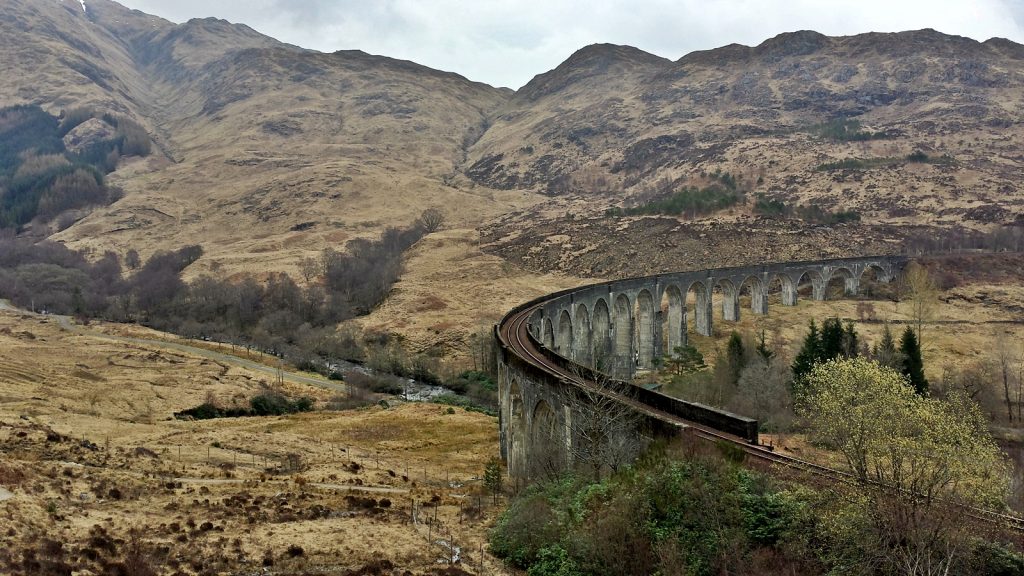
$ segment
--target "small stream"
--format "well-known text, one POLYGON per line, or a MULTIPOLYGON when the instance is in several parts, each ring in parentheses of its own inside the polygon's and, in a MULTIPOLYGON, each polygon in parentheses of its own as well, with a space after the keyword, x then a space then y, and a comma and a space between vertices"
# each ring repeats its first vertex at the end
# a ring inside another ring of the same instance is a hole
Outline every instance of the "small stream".
POLYGON ((336 360, 327 365, 330 371, 340 373, 346 380, 354 373, 369 377, 385 377, 396 378, 402 381, 403 393, 398 395, 405 400, 413 402, 429 402, 434 400, 438 397, 447 394, 455 395, 456 393, 450 389, 443 386, 427 383, 411 378, 403 378, 390 373, 385 373, 377 371, 364 365, 344 360, 336 360))

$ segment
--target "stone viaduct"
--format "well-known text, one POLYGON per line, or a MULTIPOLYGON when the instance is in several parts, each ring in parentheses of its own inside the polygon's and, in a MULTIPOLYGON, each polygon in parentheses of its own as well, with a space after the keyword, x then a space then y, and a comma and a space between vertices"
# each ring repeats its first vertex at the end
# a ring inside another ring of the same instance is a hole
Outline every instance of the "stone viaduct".
MULTIPOLYGON (((802 294, 817 300, 858 293, 866 278, 888 283, 902 270, 907 260, 899 255, 855 258, 770 264, 674 273, 598 283, 545 296, 516 308, 496 327, 499 350, 499 390, 501 450, 512 476, 527 477, 540 454, 551 455, 553 446, 561 465, 570 465, 581 441, 581 413, 594 396, 579 393, 582 382, 615 382, 615 389, 629 397, 629 404, 643 416, 633 430, 615 432, 651 438, 680 428, 680 421, 695 422, 739 436, 750 442, 757 442, 757 421, 626 384, 637 370, 653 369, 659 359, 686 344, 689 330, 710 337, 714 321, 738 322, 743 301, 754 314, 768 314, 770 294, 778 294, 781 305, 794 307, 802 294), (722 312, 716 320, 715 309, 720 306, 722 312)), ((601 440, 626 445, 620 437, 601 440)))

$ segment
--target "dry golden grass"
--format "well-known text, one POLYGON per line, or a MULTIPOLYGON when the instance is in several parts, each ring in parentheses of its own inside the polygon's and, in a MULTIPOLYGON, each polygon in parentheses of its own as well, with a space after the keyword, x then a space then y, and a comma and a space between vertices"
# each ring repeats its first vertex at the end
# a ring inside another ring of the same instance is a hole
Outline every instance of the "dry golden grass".
MULTIPOLYGON (((419 508, 436 497, 438 521, 428 530, 451 530, 468 566, 477 567, 488 524, 497 512, 480 493, 483 464, 498 451, 495 418, 436 405, 414 404, 339 412, 316 412, 283 417, 252 417, 188 422, 171 419, 171 414, 215 397, 222 403, 241 402, 263 389, 266 376, 155 346, 137 346, 62 331, 53 320, 0 312, 0 486, 14 495, 0 504, 8 523, 1 538, 0 566, 51 539, 63 543, 67 561, 96 546, 98 526, 112 539, 130 540, 129 531, 138 530, 148 555, 166 571, 198 573, 260 569, 268 552, 276 569, 286 572, 355 569, 380 559, 417 572, 431 570, 446 553, 440 545, 428 543, 426 517, 433 517, 433 507, 419 508), (415 527, 407 521, 415 500, 420 520, 415 527), (292 558, 286 551, 292 544, 304 548, 303 556, 292 558), (288 470, 288 462, 301 462, 300 470, 288 470)), ((329 398, 328 392, 294 384, 287 392, 329 398)), ((129 546, 121 542, 114 552, 99 550, 102 559, 123 559, 129 546)), ((499 562, 489 557, 483 559, 488 573, 504 573, 499 562)))
POLYGON ((517 268, 498 257, 483 253, 479 247, 479 235, 475 230, 457 229, 429 235, 416 245, 407 258, 405 264, 406 271, 386 301, 370 315, 359 322, 364 329, 391 331, 404 337, 414 351, 439 350, 457 359, 469 352, 469 339, 472 334, 489 333, 492 326, 509 310, 520 303, 545 294, 581 284, 584 280, 556 273, 536 274, 517 268))
MULTIPOLYGON (((1017 344, 1016 354, 1024 353, 1024 313, 1019 312, 1024 304, 1024 288, 1015 285, 1002 284, 998 285, 965 285, 941 294, 933 322, 925 324, 923 332, 923 351, 927 376, 931 379, 941 378, 945 366, 961 367, 973 361, 993 358, 996 341, 1003 340, 1017 344)), ((725 322, 721 315, 721 301, 716 298, 713 325, 716 336, 708 338, 689 332, 690 341, 712 362, 718 349, 724 350, 726 341, 733 330, 756 337, 764 329, 769 345, 796 354, 807 332, 809 323, 813 318, 819 326, 824 319, 834 317, 853 321, 859 336, 872 344, 880 340, 887 321, 896 340, 913 317, 910 303, 887 300, 861 300, 850 298, 817 302, 803 297, 795 307, 783 306, 775 294, 769 301, 769 315, 763 316, 751 313, 748 299, 740 299, 744 306, 738 323, 725 322), (861 321, 857 305, 862 301, 870 303, 874 309, 872 316, 861 321)))

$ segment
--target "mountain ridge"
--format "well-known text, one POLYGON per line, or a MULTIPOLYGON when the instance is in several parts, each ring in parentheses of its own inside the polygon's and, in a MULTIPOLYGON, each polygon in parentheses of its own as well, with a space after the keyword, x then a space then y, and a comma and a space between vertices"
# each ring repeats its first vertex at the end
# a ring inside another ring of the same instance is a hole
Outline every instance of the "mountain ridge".
MULTIPOLYGON (((425 208, 441 208, 461 253, 483 262, 482 250, 536 276, 554 271, 578 276, 609 277, 705 264, 712 256, 726 262, 825 257, 897 246, 903 230, 922 225, 940 230, 987 230, 1024 223, 1024 200, 1019 177, 1024 169, 1024 46, 1001 38, 982 42, 929 30, 830 37, 809 30, 780 34, 753 47, 734 44, 668 59, 628 46, 594 43, 512 92, 408 61, 351 50, 326 53, 284 44, 243 25, 215 19, 195 19, 179 24, 126 8, 110 0, 90 0, 87 8, 51 0, 9 0, 0 20, 0 64, 12 74, 0 90, 0 105, 36 103, 55 114, 81 106, 132 118, 150 133, 159 151, 149 158, 124 158, 108 179, 125 190, 125 197, 58 230, 57 221, 33 223, 28 231, 98 253, 136 249, 143 255, 200 242, 207 251, 186 273, 228 275, 285 271, 297 276, 299 259, 412 222, 425 208), (700 215, 636 215, 636 210, 690 190, 718 186, 725 173, 741 198, 730 207, 700 215), (856 213, 861 220, 826 233, 800 213, 827 218, 830 212, 856 213), (644 245, 690 247, 647 260, 636 258, 644 245), (723 238, 705 256, 700 234, 723 238), (751 248, 752 229, 772 239, 751 248), (820 240, 801 245, 801 233, 820 240)), ((431 252, 416 255, 416 266, 430 266, 431 252)), ((439 275, 411 275, 447 285, 439 275)), ((523 282, 507 289, 522 294, 523 282)))

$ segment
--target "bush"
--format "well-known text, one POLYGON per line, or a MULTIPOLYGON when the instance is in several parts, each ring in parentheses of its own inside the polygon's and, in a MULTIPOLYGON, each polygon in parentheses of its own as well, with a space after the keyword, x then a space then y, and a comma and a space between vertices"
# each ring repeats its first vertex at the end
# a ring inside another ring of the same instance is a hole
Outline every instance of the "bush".
POLYGON ((528 576, 574 576, 583 574, 578 568, 575 563, 563 547, 557 544, 543 548, 538 552, 536 561, 532 564, 527 572, 528 576))
POLYGON ((453 394, 442 394, 434 398, 434 402, 438 404, 464 408, 466 411, 477 412, 492 416, 497 416, 497 410, 486 406, 481 406, 477 404, 471 399, 466 397, 453 394))
POLYGON ((519 497, 512 502, 509 508, 498 520, 490 536, 491 552, 498 556, 505 559, 515 567, 526 569, 537 561, 540 551, 558 542, 563 528, 561 522, 566 519, 553 509, 553 505, 564 505, 568 496, 577 492, 579 485, 571 478, 564 478, 558 481, 530 487, 519 497))
POLYGON ((811 126, 807 131, 820 137, 832 140, 845 142, 854 141, 861 141, 891 138, 894 134, 887 132, 874 132, 861 130, 861 124, 857 119, 837 118, 824 123, 811 126))
POLYGON ((731 187, 716 183, 703 188, 691 187, 684 188, 666 197, 634 208, 629 208, 623 212, 627 215, 685 215, 689 217, 694 217, 709 214, 735 205, 743 201, 743 195, 735 189, 735 182, 730 180, 731 187))
POLYGON ((970 561, 970 573, 977 574, 984 574, 990 576, 1018 576, 1024 573, 1024 555, 997 543, 979 540, 970 561))
POLYGON ((293 544, 287 548, 286 553, 288 556, 294 558, 303 556, 305 553, 303 547, 293 544))
POLYGON ((786 216, 791 212, 791 208, 781 200, 767 198, 763 193, 758 193, 753 209, 754 213, 770 217, 786 216))
POLYGON ((497 409, 497 385, 486 372, 469 370, 461 373, 457 376, 447 381, 444 385, 457 394, 466 398, 472 405, 487 409, 489 411, 497 409))
POLYGON ((200 420, 231 417, 279 415, 301 412, 312 411, 314 404, 313 398, 302 397, 293 401, 282 395, 271 392, 265 392, 250 399, 250 409, 236 407, 222 408, 210 402, 206 402, 193 408, 174 413, 174 417, 180 419, 190 418, 200 420))
POLYGON ((223 413, 220 408, 210 403, 204 403, 196 407, 173 414, 176 418, 181 419, 188 417, 198 420, 212 419, 222 417, 223 413))
POLYGON ((280 394, 267 392, 253 397, 250 401, 250 405, 252 410, 252 414, 257 416, 274 415, 281 415, 293 413, 311 411, 313 404, 312 399, 303 397, 293 401, 280 394))

